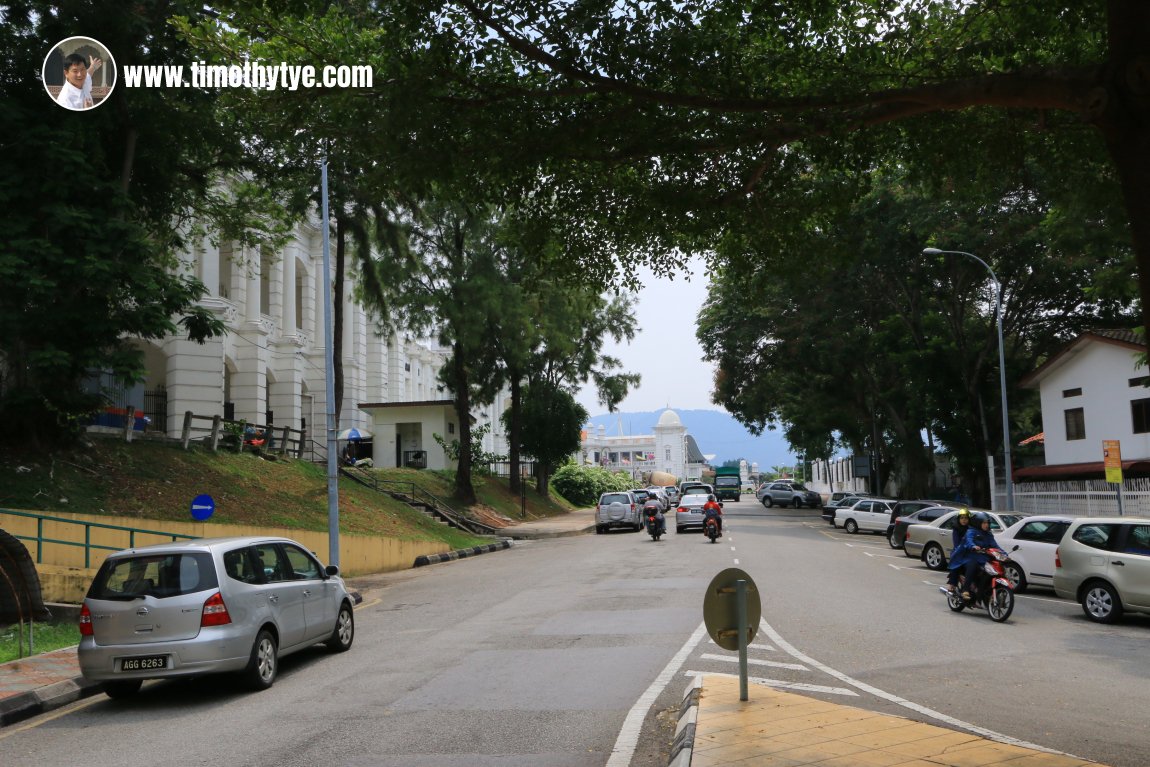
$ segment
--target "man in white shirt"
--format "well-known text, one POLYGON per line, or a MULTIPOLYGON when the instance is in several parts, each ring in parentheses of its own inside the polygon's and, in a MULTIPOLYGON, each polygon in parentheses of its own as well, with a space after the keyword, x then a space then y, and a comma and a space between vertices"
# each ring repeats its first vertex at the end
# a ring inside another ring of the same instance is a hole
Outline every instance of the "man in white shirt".
MULTIPOLYGON (((73 53, 64 58, 64 71, 65 81, 56 100, 60 105, 73 110, 81 110, 91 108, 94 104, 91 93, 92 82, 89 70, 88 60, 80 54, 73 53)), ((93 57, 91 71, 98 69, 101 62, 99 58, 93 57)))

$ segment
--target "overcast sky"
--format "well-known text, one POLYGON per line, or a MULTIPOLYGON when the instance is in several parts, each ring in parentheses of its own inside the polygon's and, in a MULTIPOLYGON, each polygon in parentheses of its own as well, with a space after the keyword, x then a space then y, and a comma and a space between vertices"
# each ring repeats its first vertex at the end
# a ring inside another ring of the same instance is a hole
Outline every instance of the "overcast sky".
MULTIPOLYGON (((696 317, 705 300, 708 282, 703 261, 699 258, 690 262, 689 273, 678 272, 674 279, 655 278, 648 269, 641 269, 639 274, 644 286, 639 295, 635 312, 639 330, 632 342, 617 344, 609 338, 602 352, 622 360, 625 371, 641 373, 642 381, 618 407, 619 411, 653 411, 670 407, 674 409, 721 409, 710 401, 714 365, 703 361, 702 350, 696 338, 696 317)), ((599 404, 594 386, 585 386, 576 398, 592 416, 606 413, 606 408, 599 404)))

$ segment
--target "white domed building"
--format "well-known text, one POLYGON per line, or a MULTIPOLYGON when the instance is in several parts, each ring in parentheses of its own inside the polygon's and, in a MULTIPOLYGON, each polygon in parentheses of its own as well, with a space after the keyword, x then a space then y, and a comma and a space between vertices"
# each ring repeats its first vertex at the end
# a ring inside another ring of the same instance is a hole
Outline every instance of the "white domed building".
POLYGON ((706 460, 674 409, 667 409, 662 413, 653 429, 654 434, 624 435, 620 424, 620 435, 607 435, 605 426, 589 426, 584 430, 581 449, 583 463, 601 466, 610 470, 622 470, 630 472, 637 479, 654 471, 664 472, 681 479, 700 476, 706 460))

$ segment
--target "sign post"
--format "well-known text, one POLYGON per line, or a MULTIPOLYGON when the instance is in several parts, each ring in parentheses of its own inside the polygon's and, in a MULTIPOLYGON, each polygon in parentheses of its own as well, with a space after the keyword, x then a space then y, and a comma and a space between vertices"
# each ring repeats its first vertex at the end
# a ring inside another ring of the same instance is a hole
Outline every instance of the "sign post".
POLYGON ((728 568, 716 575, 709 584, 704 599, 704 621, 709 634, 718 646, 729 651, 738 650, 739 656, 740 701, 749 700, 748 690, 747 647, 756 634, 761 615, 761 604, 757 588, 752 578, 739 568, 728 568))
POLYGON ((1121 465, 1120 440, 1103 440, 1103 449, 1105 476, 1107 482, 1116 485, 1118 512, 1120 516, 1124 515, 1123 504, 1123 478, 1121 465))

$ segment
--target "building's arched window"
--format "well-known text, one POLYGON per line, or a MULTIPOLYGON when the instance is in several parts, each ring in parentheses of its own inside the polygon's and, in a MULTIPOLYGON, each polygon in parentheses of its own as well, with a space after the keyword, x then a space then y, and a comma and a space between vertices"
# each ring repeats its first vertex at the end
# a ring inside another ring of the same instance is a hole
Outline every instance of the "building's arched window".
POLYGON ((672 458, 670 445, 665 448, 665 460, 670 462, 672 458))

